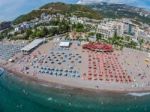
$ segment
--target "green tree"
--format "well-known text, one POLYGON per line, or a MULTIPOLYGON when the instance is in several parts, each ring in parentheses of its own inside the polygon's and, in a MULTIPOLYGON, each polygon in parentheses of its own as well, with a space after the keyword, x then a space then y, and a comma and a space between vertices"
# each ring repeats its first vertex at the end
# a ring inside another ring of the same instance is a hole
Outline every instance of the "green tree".
POLYGON ((140 48, 141 49, 144 42, 144 39, 141 39, 139 40, 140 48))
POLYGON ((128 36, 126 36, 125 39, 126 41, 130 41, 130 37, 128 36))
POLYGON ((33 33, 31 29, 27 29, 26 32, 25 39, 29 39, 29 38, 32 34, 33 33))
POLYGON ((102 34, 98 33, 96 35, 96 40, 98 41, 102 39, 102 34))
POLYGON ((84 32, 84 25, 80 23, 77 23, 76 27, 76 31, 79 32, 84 32))
POLYGON ((44 37, 46 34, 47 36, 49 32, 47 28, 45 26, 42 30, 44 37))
POLYGON ((137 43, 133 41, 132 40, 129 44, 130 47, 134 49, 137 47, 137 43))

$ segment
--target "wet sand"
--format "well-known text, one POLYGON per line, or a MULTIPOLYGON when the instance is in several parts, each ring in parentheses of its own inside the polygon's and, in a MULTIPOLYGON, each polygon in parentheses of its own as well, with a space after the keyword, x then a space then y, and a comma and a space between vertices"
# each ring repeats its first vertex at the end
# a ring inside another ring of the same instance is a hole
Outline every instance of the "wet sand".
MULTIPOLYGON (((56 87, 70 89, 75 89, 81 91, 79 90, 83 91, 96 92, 104 92, 121 93, 138 92, 150 92, 150 87, 138 88, 130 88, 126 89, 126 87, 121 84, 121 85, 119 84, 113 84, 115 85, 111 84, 111 86, 108 82, 102 83, 97 82, 101 85, 98 89, 95 84, 97 83, 93 82, 89 81, 86 82, 82 80, 81 81, 77 80, 69 79, 64 78, 64 79, 57 77, 58 78, 50 77, 39 77, 31 75, 24 74, 13 70, 8 68, 3 67, 5 66, 0 66, 2 67, 7 71, 18 77, 22 78, 24 80, 29 80, 37 82, 38 84, 45 85, 48 87, 54 87, 54 88, 56 87), (64 81, 65 79, 66 83, 61 81, 64 81), (117 87, 120 85, 121 87, 122 88, 117 87)), ((126 86, 128 86, 127 84, 126 86)))

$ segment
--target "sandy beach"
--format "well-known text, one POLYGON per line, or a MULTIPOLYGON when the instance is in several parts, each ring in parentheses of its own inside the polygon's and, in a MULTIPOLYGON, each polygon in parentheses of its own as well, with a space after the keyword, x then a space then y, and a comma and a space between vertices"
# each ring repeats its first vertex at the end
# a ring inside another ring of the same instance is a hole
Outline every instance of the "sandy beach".
POLYGON ((82 81, 69 79, 60 77, 61 78, 51 77, 38 77, 31 75, 24 74, 13 70, 8 68, 3 67, 5 66, 0 66, 2 67, 8 72, 15 76, 23 78, 25 80, 35 81, 35 82, 40 84, 44 86, 50 87, 54 87, 55 89, 55 87, 71 89, 76 89, 85 91, 96 92, 105 92, 122 93, 139 92, 143 93, 144 92, 150 92, 150 87, 136 88, 131 88, 130 85, 120 85, 120 87, 119 89, 118 84, 114 84, 112 87, 112 82, 111 85, 107 82, 103 83, 96 82, 98 83, 85 81, 84 82, 82 81), (97 85, 100 85, 102 86, 99 86, 97 89, 97 85), (127 88, 125 87, 130 86, 127 88), (113 86, 115 88, 112 88, 113 86))
POLYGON ((15 62, 1 61, 0 66, 6 69, 6 71, 23 78, 36 81, 37 83, 41 83, 53 86, 56 85, 62 87, 74 88, 92 91, 103 91, 124 92, 141 92, 150 91, 150 74, 149 63, 146 63, 145 60, 147 57, 147 53, 135 50, 124 48, 123 51, 115 51, 112 53, 97 53, 85 50, 80 46, 75 43, 72 44, 70 48, 64 49, 58 49, 58 42, 50 41, 49 42, 40 46, 29 55, 22 55, 21 53, 17 53, 14 57, 16 60, 15 62), (50 71, 52 67, 54 73, 53 75, 50 71), (68 70, 68 74, 62 73, 68 70), (90 78, 88 73, 91 73, 90 78), (55 59, 51 59, 52 56, 55 59), (98 60, 104 60, 102 62, 98 60), (94 62, 94 65, 90 64, 94 62), (94 75, 98 73, 100 75, 94 75), (46 69, 47 72, 43 71, 46 69), (118 70, 114 70, 114 68, 117 69, 118 70), (66 60, 63 58, 66 57, 66 60), (93 62, 88 61, 92 60, 93 62), (65 60, 63 61, 60 60, 65 60))

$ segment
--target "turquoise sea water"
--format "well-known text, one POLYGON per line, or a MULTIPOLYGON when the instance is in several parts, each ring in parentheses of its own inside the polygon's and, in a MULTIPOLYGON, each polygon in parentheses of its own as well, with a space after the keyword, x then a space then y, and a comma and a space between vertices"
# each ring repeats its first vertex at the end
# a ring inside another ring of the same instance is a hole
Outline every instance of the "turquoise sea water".
POLYGON ((4 74, 4 75, 0 77, 0 112, 150 112, 150 97, 149 95, 140 97, 135 96, 131 96, 126 94, 107 93, 105 92, 97 93, 93 93, 80 90, 68 89, 57 87, 53 88, 49 88, 33 81, 23 81, 25 80, 14 76, 7 73, 4 74))

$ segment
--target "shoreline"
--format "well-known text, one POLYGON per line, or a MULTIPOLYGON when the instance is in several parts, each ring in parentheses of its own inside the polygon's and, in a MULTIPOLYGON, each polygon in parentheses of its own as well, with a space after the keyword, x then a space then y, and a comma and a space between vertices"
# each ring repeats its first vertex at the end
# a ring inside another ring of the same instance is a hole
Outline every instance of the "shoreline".
POLYGON ((13 75, 23 79, 24 80, 29 80, 33 81, 37 83, 39 83, 43 86, 46 85, 48 87, 59 87, 67 89, 71 89, 76 90, 89 92, 96 93, 104 92, 117 93, 133 93, 137 92, 139 93, 150 92, 150 88, 139 88, 123 89, 108 89, 96 88, 95 86, 95 88, 83 86, 75 86, 74 84, 72 85, 60 83, 53 81, 45 80, 39 77, 34 76, 27 74, 29 75, 16 71, 15 71, 11 69, 4 66, 0 65, 0 67, 4 68, 4 70, 12 74, 13 75))

